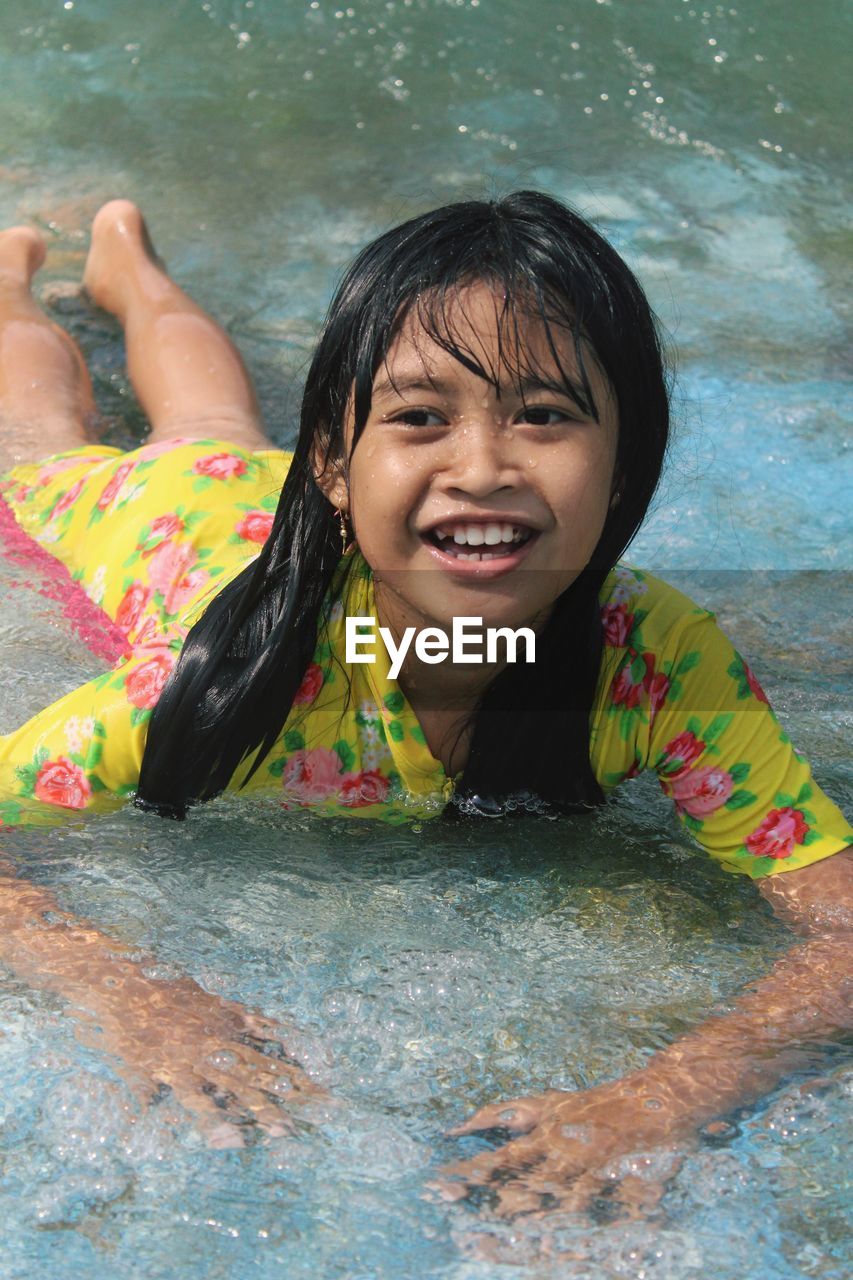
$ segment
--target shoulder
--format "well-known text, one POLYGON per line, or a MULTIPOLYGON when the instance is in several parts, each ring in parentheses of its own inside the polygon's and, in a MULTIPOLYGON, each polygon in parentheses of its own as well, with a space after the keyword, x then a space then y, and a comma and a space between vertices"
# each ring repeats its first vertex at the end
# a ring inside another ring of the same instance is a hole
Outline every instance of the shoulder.
POLYGON ((606 644, 616 647, 632 647, 642 629, 642 641, 648 646, 666 644, 675 632, 698 623, 714 622, 714 614, 699 605, 677 588, 652 574, 620 562, 608 575, 599 594, 599 600, 606 644))
POLYGON ((713 614, 676 588, 656 576, 621 563, 607 577, 600 593, 603 653, 591 724, 592 758, 602 785, 608 787, 647 768, 660 749, 656 741, 661 732, 667 732, 673 713, 691 718, 699 709, 726 699, 738 678, 737 655, 717 625, 713 614))

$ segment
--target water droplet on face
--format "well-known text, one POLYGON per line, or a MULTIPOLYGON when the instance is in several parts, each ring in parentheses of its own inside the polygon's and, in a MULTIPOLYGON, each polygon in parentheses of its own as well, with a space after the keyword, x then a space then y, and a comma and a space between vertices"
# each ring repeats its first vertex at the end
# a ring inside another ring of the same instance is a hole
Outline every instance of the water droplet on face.
POLYGON ((236 1054, 226 1049, 220 1049, 209 1055, 208 1061, 214 1066, 220 1069, 226 1069, 234 1066, 238 1063, 238 1058, 236 1054))
POLYGON ((644 1108, 650 1110, 660 1110, 663 1105, 662 1101, 658 1098, 654 1097, 648 1097, 643 1104, 644 1108))
POLYGON ((571 1141, 576 1141, 586 1143, 590 1141, 590 1131, 589 1126, 581 1124, 565 1124, 561 1126, 561 1132, 562 1136, 571 1141))
POLYGON ((510 1108, 500 1112, 498 1118, 505 1123, 511 1123, 516 1119, 516 1109, 510 1108))
POLYGON ((532 458, 527 459, 527 465, 529 469, 535 469, 538 464, 537 460, 532 458))

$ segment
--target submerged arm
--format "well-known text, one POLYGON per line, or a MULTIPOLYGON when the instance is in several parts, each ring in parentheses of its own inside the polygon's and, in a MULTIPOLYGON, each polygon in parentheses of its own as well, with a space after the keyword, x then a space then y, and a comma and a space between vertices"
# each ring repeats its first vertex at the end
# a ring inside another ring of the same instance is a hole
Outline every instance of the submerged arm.
POLYGON ((97 1047, 119 1057, 119 1070, 142 1097, 157 1097, 165 1087, 191 1112, 214 1146, 242 1146, 244 1125, 275 1134, 288 1132, 293 1125, 282 1105, 322 1094, 280 1044, 281 1029, 236 1003, 209 993, 188 977, 164 980, 147 975, 145 961, 125 955, 123 946, 88 923, 62 911, 49 891, 16 877, 10 865, 0 859, 0 960, 34 987, 54 991, 68 1001, 97 1047))
POLYGON ((738 999, 730 1013, 710 1019, 650 1060, 645 1072, 652 1081, 659 1080, 664 1090, 674 1091, 679 1105, 701 1120, 758 1099, 788 1073, 814 1061, 816 1047, 853 1028, 853 1008, 850 989, 853 970, 853 849, 848 849, 812 866, 761 880, 758 888, 780 919, 803 938, 775 963, 769 974, 738 999))
POLYGON ((803 937, 723 1015, 712 1017, 650 1059, 642 1069, 611 1083, 575 1093, 557 1091, 486 1106, 453 1132, 460 1135, 497 1127, 524 1134, 495 1150, 449 1168, 461 1181, 438 1184, 446 1197, 465 1196, 475 1184, 493 1189, 499 1213, 532 1212, 554 1204, 577 1209, 605 1191, 635 1212, 656 1202, 679 1160, 674 1150, 689 1144, 700 1127, 762 1097, 790 1072, 817 1064, 822 1046, 853 1027, 850 994, 853 966, 853 847, 811 866, 760 881, 760 890, 780 918, 803 937), (672 1151, 670 1165, 648 1152, 672 1151))

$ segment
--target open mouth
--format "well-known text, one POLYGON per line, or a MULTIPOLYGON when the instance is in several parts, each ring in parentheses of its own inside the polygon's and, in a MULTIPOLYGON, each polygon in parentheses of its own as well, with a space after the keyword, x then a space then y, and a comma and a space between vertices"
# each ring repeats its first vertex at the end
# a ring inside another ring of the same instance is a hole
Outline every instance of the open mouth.
POLYGON ((490 523, 486 524, 465 524, 440 526, 423 534, 426 541, 447 555, 461 561, 485 562, 510 557, 538 535, 534 529, 515 523, 490 523))

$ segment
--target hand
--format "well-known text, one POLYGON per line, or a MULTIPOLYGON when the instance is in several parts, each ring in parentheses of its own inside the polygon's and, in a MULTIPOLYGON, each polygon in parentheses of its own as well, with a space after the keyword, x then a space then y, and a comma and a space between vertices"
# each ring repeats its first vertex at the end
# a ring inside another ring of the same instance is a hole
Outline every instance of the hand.
POLYGON ((307 1101, 326 1098, 325 1092, 309 1078, 284 1047, 281 1028, 235 1003, 209 993, 188 978, 166 981, 147 978, 133 963, 113 960, 107 986, 90 980, 79 1000, 92 1015, 76 1015, 82 1023, 77 1036, 101 1050, 106 1049, 120 1058, 117 1068, 138 1095, 159 1102, 170 1096, 194 1116, 196 1125, 213 1147, 242 1147, 255 1134, 279 1136, 295 1132, 293 1109, 307 1101))
POLYGON ((578 1093, 551 1091, 482 1107, 469 1121, 449 1131, 454 1137, 497 1128, 522 1135, 493 1150, 446 1167, 441 1180, 431 1185, 448 1201, 469 1197, 480 1187, 488 1193, 491 1205, 498 1216, 539 1215, 553 1209, 580 1211, 597 1202, 599 1210, 617 1205, 625 1215, 637 1218, 654 1207, 682 1162, 683 1151, 695 1141, 695 1123, 666 1089, 658 1088, 641 1073, 578 1093))
POLYGON ((61 994, 80 1023, 79 1035, 97 1047, 118 1057, 116 1068, 143 1099, 160 1101, 170 1095, 191 1113, 212 1146, 244 1146, 249 1135, 264 1132, 276 1136, 294 1131, 293 1104, 327 1097, 283 1047, 283 1030, 240 1005, 209 993, 188 977, 166 980, 152 977, 141 963, 122 954, 120 945, 90 925, 60 910, 50 891, 21 880, 0 859, 0 958, 33 986, 61 994))

